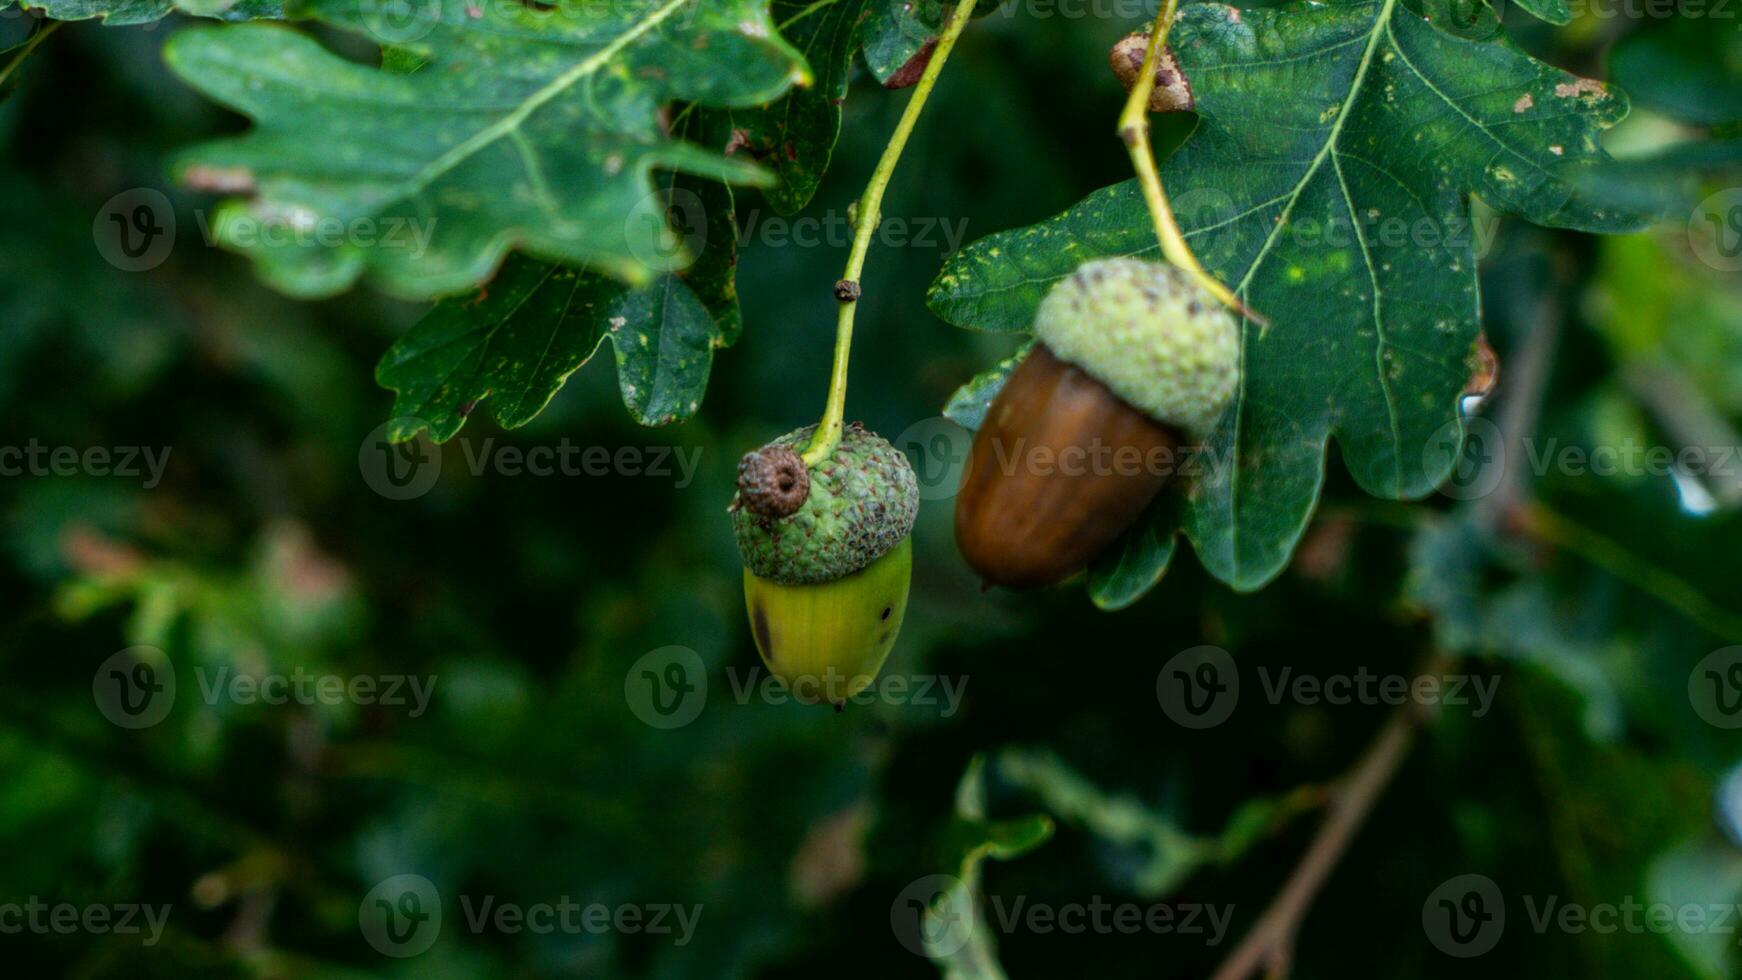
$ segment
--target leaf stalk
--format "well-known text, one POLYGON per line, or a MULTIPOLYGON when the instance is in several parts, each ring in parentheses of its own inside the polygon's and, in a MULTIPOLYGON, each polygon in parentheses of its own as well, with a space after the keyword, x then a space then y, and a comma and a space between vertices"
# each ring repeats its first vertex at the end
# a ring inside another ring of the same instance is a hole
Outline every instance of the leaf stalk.
POLYGON ((59 21, 48 21, 39 25, 25 42, 19 45, 14 56, 0 66, 0 86, 4 85, 24 61, 34 52, 36 48, 61 27, 63 22, 59 21))

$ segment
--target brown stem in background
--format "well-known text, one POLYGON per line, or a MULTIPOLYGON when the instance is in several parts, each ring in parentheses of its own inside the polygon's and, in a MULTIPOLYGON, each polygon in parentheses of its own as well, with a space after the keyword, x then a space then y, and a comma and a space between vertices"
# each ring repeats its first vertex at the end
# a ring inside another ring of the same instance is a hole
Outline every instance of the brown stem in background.
MULTIPOLYGON (((1262 968, 1270 978, 1287 976, 1298 930, 1315 897, 1336 866, 1365 819, 1406 758, 1418 728, 1430 718, 1419 705, 1406 704, 1396 709, 1349 772, 1337 782, 1325 820, 1297 866, 1254 926, 1213 975, 1213 980, 1245 980, 1262 968)), ((1435 652, 1421 672, 1423 676, 1443 676, 1454 662, 1451 656, 1435 652)))

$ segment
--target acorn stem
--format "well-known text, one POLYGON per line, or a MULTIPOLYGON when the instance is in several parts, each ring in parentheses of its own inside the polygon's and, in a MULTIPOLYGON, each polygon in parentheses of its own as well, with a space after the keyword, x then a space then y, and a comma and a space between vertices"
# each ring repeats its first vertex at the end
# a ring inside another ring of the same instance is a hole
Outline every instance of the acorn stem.
POLYGON ((836 341, 828 398, 815 434, 803 454, 805 465, 813 467, 830 456, 838 445, 843 431, 847 377, 853 329, 859 294, 859 282, 872 238, 880 222, 882 200, 896 166, 928 98, 956 42, 967 25, 977 0, 960 0, 942 30, 930 60, 912 94, 856 208, 855 234, 843 276, 835 286, 839 305, 836 341))
POLYGON ((1144 62, 1129 92, 1127 101, 1119 119, 1119 136, 1126 145, 1149 211, 1162 252, 1169 262, 1191 274, 1215 297, 1236 312, 1260 326, 1268 326, 1268 320, 1251 309, 1230 290, 1202 267, 1186 240, 1172 211, 1156 165, 1149 137, 1148 105, 1155 83, 1156 65, 1166 45, 1177 7, 1177 0, 1163 0, 1151 34, 1144 62))

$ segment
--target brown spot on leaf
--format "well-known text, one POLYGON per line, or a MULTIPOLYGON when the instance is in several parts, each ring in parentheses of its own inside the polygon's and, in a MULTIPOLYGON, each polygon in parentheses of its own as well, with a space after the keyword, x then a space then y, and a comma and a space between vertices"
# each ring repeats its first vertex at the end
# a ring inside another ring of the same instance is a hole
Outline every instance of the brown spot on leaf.
POLYGON ((1607 91, 1601 82, 1593 79, 1579 78, 1572 82, 1556 84, 1555 95, 1560 98, 1584 97, 1597 98, 1607 97, 1607 91))
POLYGON ((916 85, 925 72, 938 42, 935 37, 928 40, 919 51, 885 80, 884 86, 889 89, 900 89, 916 85))
MULTIPOLYGON (((1179 66, 1171 45, 1164 46, 1158 57, 1154 73, 1155 83, 1148 101, 1148 108, 1153 112, 1167 112, 1189 110, 1195 108, 1195 100, 1188 80, 1179 66)), ((1114 45, 1109 54, 1109 65, 1128 93, 1135 84, 1146 59, 1151 36, 1148 32, 1138 32, 1126 36, 1114 45)))
POLYGON ((1463 393, 1467 396, 1485 396, 1492 391, 1498 380, 1499 364, 1497 355, 1489 343, 1485 333, 1479 334, 1471 356, 1471 373, 1463 393))
POLYGON ((183 183, 194 190, 218 193, 252 193, 255 187, 255 179, 252 171, 244 167, 193 166, 185 170, 182 175, 183 183))

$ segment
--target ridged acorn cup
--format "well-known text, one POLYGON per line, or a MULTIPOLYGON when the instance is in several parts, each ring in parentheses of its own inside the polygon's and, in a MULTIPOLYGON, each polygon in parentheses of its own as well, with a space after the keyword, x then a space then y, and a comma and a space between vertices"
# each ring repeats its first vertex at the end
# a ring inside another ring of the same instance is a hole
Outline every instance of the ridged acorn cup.
POLYGON ((1130 527, 1178 468, 1180 446, 1198 446, 1212 430, 1238 388, 1239 328, 1229 311, 1192 278, 1173 266, 1130 259, 1087 261, 1048 293, 1035 315, 1036 344, 995 398, 976 437, 956 506, 956 536, 963 557, 988 583, 1024 588, 1054 584, 1083 569, 1130 527))
POLYGON ((738 492, 731 508, 734 533, 743 562, 746 606, 757 647, 766 666, 801 702, 843 704, 871 683, 893 646, 904 617, 911 573, 911 532, 918 509, 918 482, 905 456, 886 441, 856 423, 846 428, 836 451, 807 471, 799 454, 809 442, 815 426, 798 429, 745 456, 740 465, 738 492))

